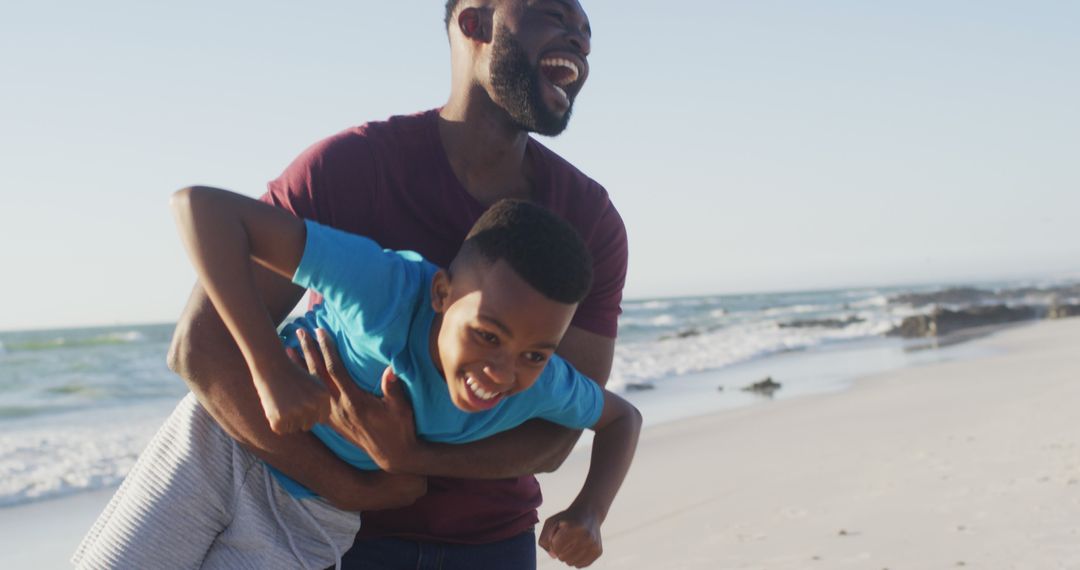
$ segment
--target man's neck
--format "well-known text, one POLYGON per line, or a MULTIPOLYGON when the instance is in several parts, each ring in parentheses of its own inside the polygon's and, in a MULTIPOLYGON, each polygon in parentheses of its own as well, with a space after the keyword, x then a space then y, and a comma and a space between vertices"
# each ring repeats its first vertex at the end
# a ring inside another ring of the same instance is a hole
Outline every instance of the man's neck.
POLYGON ((455 174, 467 192, 483 204, 489 205, 502 198, 529 199, 532 193, 530 166, 524 157, 529 135, 512 123, 502 110, 489 101, 484 104, 462 102, 453 98, 440 110, 439 133, 450 164, 455 174))

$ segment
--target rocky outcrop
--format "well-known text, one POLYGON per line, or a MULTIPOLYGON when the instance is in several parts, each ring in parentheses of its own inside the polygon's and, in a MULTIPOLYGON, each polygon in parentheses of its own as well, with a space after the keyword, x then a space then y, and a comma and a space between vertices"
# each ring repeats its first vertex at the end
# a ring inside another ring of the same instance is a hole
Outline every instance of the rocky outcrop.
POLYGON ((761 394, 765 396, 772 397, 773 394, 782 387, 782 384, 775 381, 770 377, 766 377, 765 379, 743 388, 742 390, 745 391, 761 394))
POLYGON ((636 383, 632 382, 626 384, 626 392, 634 392, 654 390, 655 389, 655 385, 649 382, 644 382, 636 383))
POLYGON ((1025 304, 1041 304, 1070 302, 1075 303, 1080 296, 1080 283, 1039 287, 1029 286, 993 290, 970 287, 956 287, 927 293, 903 293, 890 297, 889 302, 893 304, 909 304, 916 307, 931 305, 947 305, 958 307, 992 303, 1025 304))
POLYGON ((1039 314, 1037 308, 1028 306, 1012 307, 1004 305, 971 307, 956 311, 940 308, 936 308, 928 314, 906 317, 900 325, 891 330, 888 335, 906 338, 914 338, 936 336, 942 336, 962 329, 1015 322, 1037 318, 1039 314))
POLYGON ((1047 319, 1057 319, 1080 316, 1080 304, 1065 304, 1061 305, 1055 304, 1048 309, 1046 316, 1047 319))
POLYGON ((659 340, 680 339, 688 338, 698 336, 702 334, 701 330, 694 328, 686 329, 679 331, 672 335, 667 335, 661 336, 659 340))
POLYGON ((896 304, 906 303, 915 306, 922 306, 932 304, 939 304, 960 305, 971 304, 995 295, 996 292, 968 287, 956 287, 928 293, 908 293, 900 294, 890 298, 890 302, 896 304))

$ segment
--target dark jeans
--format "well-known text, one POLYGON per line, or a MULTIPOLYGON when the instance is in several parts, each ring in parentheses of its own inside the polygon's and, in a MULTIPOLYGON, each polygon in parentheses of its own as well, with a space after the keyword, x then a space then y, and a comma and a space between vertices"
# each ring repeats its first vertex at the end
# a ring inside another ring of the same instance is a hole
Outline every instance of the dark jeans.
POLYGON ((534 532, 530 530, 514 537, 499 542, 477 545, 435 543, 387 538, 357 540, 343 559, 342 569, 351 570, 536 570, 536 545, 534 532))

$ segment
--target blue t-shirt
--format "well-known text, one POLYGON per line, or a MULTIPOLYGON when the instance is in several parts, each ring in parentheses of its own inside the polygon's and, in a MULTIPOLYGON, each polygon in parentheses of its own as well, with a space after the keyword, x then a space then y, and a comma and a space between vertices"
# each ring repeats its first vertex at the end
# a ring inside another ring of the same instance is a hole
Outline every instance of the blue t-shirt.
MULTIPOLYGON (((445 379, 436 368, 430 354, 429 336, 435 313, 431 306, 430 285, 438 268, 414 252, 384 250, 372 240, 306 220, 307 236, 304 253, 292 281, 323 295, 323 302, 285 327, 281 333, 287 346, 299 347, 295 332, 301 326, 314 335, 315 328, 323 328, 333 337, 348 373, 362 389, 381 396, 381 377, 386 366, 391 365, 411 400, 418 437, 437 442, 460 443, 475 441, 512 428, 532 418, 540 418, 575 429, 590 427, 599 419, 603 406, 603 389, 554 354, 530 389, 500 400, 493 408, 479 412, 464 412, 453 405, 445 379)), ((365 452, 322 423, 311 430, 336 455, 360 470, 379 469, 365 452)), ((275 474, 291 494, 300 497, 314 496, 311 491, 275 470, 275 474)))

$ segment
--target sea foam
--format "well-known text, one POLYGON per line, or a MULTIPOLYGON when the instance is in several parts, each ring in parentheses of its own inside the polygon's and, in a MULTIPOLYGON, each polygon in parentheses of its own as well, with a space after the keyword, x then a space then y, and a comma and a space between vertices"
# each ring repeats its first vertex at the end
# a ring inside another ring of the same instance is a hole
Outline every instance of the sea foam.
POLYGON ((92 414, 68 424, 47 425, 41 422, 27 425, 8 425, 0 439, 0 507, 96 489, 118 484, 128 472, 158 426, 167 414, 167 410, 159 410, 152 413, 123 411, 123 421, 116 421, 115 414, 92 414))

